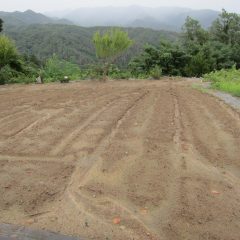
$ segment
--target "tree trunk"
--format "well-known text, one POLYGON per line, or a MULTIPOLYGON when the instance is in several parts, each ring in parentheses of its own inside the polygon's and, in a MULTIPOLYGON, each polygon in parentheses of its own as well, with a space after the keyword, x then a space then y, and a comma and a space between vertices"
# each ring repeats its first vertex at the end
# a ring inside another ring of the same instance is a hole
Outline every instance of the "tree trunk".
POLYGON ((106 63, 104 67, 103 76, 103 81, 106 82, 108 78, 108 74, 110 65, 110 63, 106 63))

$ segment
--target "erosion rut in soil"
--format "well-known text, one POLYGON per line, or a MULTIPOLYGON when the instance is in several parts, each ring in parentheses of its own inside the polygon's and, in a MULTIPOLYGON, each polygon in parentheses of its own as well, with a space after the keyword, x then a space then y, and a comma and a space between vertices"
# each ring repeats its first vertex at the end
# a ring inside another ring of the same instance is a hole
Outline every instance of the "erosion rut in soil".
POLYGON ((89 82, 63 85, 57 84, 39 86, 9 86, 0 88, 0 222, 22 225, 37 229, 45 229, 68 235, 80 236, 89 239, 177 240, 206 240, 227 239, 238 240, 240 235, 240 114, 216 98, 193 89, 190 82, 182 80, 144 81, 124 81, 103 83, 89 82))

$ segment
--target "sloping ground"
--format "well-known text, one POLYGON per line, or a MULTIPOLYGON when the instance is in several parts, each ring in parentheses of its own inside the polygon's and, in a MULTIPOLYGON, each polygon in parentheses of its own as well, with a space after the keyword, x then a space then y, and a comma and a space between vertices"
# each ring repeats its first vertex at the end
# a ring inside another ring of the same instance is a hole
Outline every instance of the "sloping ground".
POLYGON ((89 82, 64 85, 24 86, 1 87, 0 92, 0 193, 0 221, 54 231, 69 235, 79 236, 89 239, 150 239, 154 240, 183 239, 207 239, 211 240, 222 239, 239 239, 240 230, 240 117, 238 113, 214 97, 192 89, 189 83, 185 81, 163 80, 165 81, 136 81, 110 82, 105 84, 89 82))

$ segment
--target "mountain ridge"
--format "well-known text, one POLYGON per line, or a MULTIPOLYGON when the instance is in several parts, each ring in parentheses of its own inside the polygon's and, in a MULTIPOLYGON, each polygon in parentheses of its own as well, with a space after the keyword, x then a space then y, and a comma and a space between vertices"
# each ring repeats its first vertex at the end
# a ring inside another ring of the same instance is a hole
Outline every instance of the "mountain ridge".
POLYGON ((65 19, 51 18, 44 15, 45 14, 35 12, 29 9, 23 12, 19 11, 9 12, 0 11, 0 17, 4 22, 7 25, 19 25, 17 26, 23 25, 42 24, 63 24, 72 25, 73 23, 69 20, 65 19))

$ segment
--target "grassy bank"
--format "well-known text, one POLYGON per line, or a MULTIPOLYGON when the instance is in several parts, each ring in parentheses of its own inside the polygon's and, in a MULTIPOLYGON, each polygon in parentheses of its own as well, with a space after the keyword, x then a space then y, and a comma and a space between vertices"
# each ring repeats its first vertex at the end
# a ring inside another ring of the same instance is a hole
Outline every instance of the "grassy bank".
POLYGON ((217 71, 204 75, 204 79, 207 81, 210 81, 212 84, 212 88, 222 91, 227 92, 235 96, 236 96, 240 97, 240 70, 238 70, 234 67, 231 69, 225 69, 218 71, 217 71))

